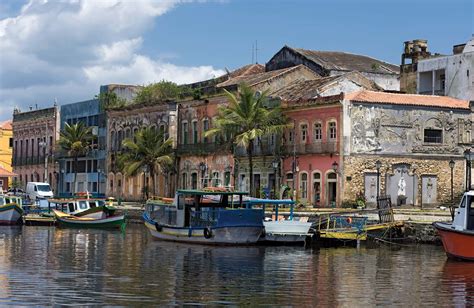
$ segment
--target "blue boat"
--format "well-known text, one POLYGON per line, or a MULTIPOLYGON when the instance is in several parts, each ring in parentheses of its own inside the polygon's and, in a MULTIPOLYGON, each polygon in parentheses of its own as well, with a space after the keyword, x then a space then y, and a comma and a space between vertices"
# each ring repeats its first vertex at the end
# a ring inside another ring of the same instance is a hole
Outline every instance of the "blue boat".
POLYGON ((148 200, 143 217, 147 228, 153 237, 164 240, 203 244, 226 245, 241 245, 257 243, 264 229, 263 221, 264 215, 263 209, 257 209, 245 208, 244 199, 246 192, 195 190, 178 190, 174 199, 162 198, 148 200))

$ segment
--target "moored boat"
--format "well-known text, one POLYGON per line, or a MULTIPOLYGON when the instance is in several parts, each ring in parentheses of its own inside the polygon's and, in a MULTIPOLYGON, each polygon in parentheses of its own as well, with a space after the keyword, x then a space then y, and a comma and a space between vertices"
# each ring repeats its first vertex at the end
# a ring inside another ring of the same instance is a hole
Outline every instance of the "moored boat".
POLYGON ((68 199, 49 199, 49 209, 55 209, 65 213, 79 217, 84 217, 88 218, 101 219, 109 217, 113 215, 116 209, 114 207, 107 205, 105 199, 91 198, 72 198, 68 199))
POLYGON ((143 215, 145 225, 153 237, 165 240, 203 244, 226 245, 253 244, 257 242, 263 230, 263 209, 256 209, 244 208, 243 198, 247 193, 242 192, 222 191, 178 190, 172 202, 165 199, 152 199, 147 201, 145 211, 143 215))
POLYGON ((117 215, 104 218, 77 217, 57 210, 53 210, 56 220, 58 225, 62 227, 85 228, 122 228, 126 225, 125 215, 117 215))
POLYGON ((452 222, 434 222, 433 225, 437 230, 441 238, 445 252, 451 258, 474 261, 474 191, 470 191, 465 193, 458 207, 454 211, 454 218, 452 222))
POLYGON ((309 233, 312 223, 307 222, 307 217, 301 217, 297 219, 294 216, 294 208, 295 202, 290 199, 260 199, 252 198, 247 201, 251 208, 260 205, 261 205, 264 211, 266 206, 270 205, 274 207, 274 218, 271 220, 265 220, 264 223, 265 231, 260 240, 269 243, 303 243, 313 235, 309 233), (287 220, 279 215, 279 207, 282 206, 289 206, 290 210, 287 220))
POLYGON ((17 224, 22 216, 23 212, 22 205, 22 200, 20 197, 5 195, 0 195, 0 224, 17 224))

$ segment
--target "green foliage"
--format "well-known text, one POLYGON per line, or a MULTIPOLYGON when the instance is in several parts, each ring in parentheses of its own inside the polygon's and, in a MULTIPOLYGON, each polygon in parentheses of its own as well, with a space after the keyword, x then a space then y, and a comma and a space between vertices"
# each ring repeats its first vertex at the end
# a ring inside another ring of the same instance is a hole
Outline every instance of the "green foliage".
POLYGON ((14 178, 10 184, 10 187, 13 188, 19 188, 23 187, 23 183, 22 182, 15 178, 14 178))
POLYGON ((98 95, 96 95, 96 98, 99 99, 100 105, 103 110, 115 109, 119 109, 124 107, 128 104, 127 103, 126 99, 125 99, 118 97, 116 93, 112 92, 103 92, 98 95))
POLYGON ((149 105, 168 100, 178 99, 188 89, 179 86, 175 83, 168 81, 162 80, 160 82, 148 85, 142 88, 138 93, 133 102, 137 104, 142 104, 149 105))
POLYGON ((83 155, 85 155, 90 148, 91 144, 94 139, 91 128, 86 126, 81 122, 71 125, 65 122, 65 127, 60 133, 60 138, 58 142, 59 149, 64 152, 71 157, 77 157, 83 155))
MULTIPOLYGON (((135 136, 135 140, 126 138, 122 143, 124 150, 122 154, 117 159, 123 173, 128 176, 134 176, 146 170, 149 172, 152 180, 154 183, 154 175, 158 172, 163 172, 169 168, 173 163, 173 153, 172 144, 173 142, 171 138, 165 140, 163 134, 150 127, 145 127, 138 131, 135 136)), ((154 195, 155 184, 153 183, 152 191, 154 195)))

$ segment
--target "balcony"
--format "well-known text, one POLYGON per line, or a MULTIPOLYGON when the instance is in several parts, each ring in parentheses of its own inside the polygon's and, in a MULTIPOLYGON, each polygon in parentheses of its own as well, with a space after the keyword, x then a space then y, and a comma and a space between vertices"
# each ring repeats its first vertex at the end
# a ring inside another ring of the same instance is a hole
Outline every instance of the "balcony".
MULTIPOLYGON (((12 165, 15 166, 37 165, 43 165, 45 161, 45 157, 43 156, 36 156, 32 157, 13 157, 12 160, 12 165)), ((48 163, 53 163, 52 158, 50 155, 48 158, 48 163)))
POLYGON ((284 145, 286 155, 292 155, 295 150, 297 155, 312 154, 326 154, 337 153, 339 150, 339 142, 333 141, 328 142, 321 142, 307 143, 303 144, 301 143, 294 145, 284 145))
MULTIPOLYGON (((253 152, 253 156, 272 156, 276 153, 278 153, 276 145, 272 145, 264 143, 254 146, 253 152)), ((239 157, 247 156, 247 151, 245 148, 241 147, 236 147, 234 154, 236 156, 241 156, 239 157)))
POLYGON ((231 144, 205 143, 197 143, 195 144, 179 144, 177 148, 177 155, 204 155, 216 153, 231 153, 231 144))

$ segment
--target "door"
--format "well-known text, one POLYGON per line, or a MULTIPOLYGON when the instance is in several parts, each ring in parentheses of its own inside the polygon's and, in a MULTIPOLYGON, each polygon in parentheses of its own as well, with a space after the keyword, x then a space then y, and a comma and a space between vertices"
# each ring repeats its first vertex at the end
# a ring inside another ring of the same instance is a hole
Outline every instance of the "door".
POLYGON ((365 191, 364 196, 365 194, 366 203, 371 205, 375 205, 377 201, 376 199, 377 197, 377 174, 375 173, 366 173, 364 177, 365 184, 364 187, 365 191))
POLYGON ((335 173, 329 173, 327 176, 327 188, 328 186, 327 194, 327 198, 328 206, 334 207, 336 206, 337 198, 337 174, 335 173))
POLYGON ((260 196, 260 188, 261 184, 260 179, 260 174, 254 174, 254 181, 253 186, 254 184, 254 190, 253 195, 256 196, 260 196))
POLYGON ((435 176, 422 176, 422 201, 423 205, 436 205, 437 203, 437 177, 435 176))

